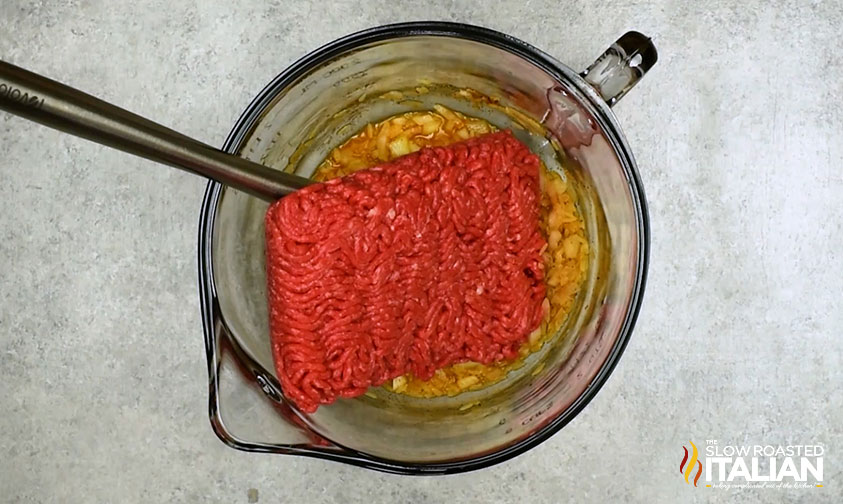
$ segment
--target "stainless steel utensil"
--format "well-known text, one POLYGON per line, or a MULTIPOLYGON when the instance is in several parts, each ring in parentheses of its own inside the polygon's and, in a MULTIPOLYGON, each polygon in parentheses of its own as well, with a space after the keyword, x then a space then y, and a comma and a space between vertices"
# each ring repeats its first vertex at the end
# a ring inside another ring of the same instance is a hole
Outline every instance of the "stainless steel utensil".
POLYGON ((308 184, 307 179, 278 171, 219 150, 180 133, 65 85, 0 60, 0 109, 55 129, 142 157, 188 171, 217 181, 268 201, 274 201, 308 184))

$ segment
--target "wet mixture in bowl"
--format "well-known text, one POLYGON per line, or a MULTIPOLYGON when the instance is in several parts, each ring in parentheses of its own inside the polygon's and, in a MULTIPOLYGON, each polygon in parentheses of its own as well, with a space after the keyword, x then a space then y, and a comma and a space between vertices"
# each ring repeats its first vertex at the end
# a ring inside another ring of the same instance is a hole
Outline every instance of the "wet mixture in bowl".
POLYGON ((273 353, 284 393, 305 412, 339 398, 363 395, 373 385, 396 393, 425 398, 454 395, 499 382, 558 331, 572 307, 587 270, 588 245, 583 224, 564 179, 549 169, 508 131, 498 132, 492 124, 436 105, 433 110, 404 113, 368 125, 330 153, 313 174, 320 183, 278 201, 267 213, 267 270, 273 353))
MULTIPOLYGON (((573 306, 575 298, 584 280, 588 264, 588 243, 583 222, 577 211, 573 193, 558 174, 548 169, 541 163, 540 229, 547 241, 547 248, 542 253, 545 269, 546 297, 544 302, 546 310, 539 329, 531 333, 528 341, 521 346, 517 359, 504 360, 488 365, 470 361, 459 363, 437 370, 431 379, 422 380, 409 373, 387 382, 384 387, 392 391, 418 397, 452 396, 464 391, 478 389, 502 380, 508 372, 521 366, 528 355, 538 350, 561 326, 573 306)), ((347 175, 431 146, 445 146, 496 131, 495 126, 480 118, 466 116, 438 104, 434 110, 414 112, 397 115, 367 126, 347 141, 333 150, 314 173, 314 180, 325 181, 347 175)))

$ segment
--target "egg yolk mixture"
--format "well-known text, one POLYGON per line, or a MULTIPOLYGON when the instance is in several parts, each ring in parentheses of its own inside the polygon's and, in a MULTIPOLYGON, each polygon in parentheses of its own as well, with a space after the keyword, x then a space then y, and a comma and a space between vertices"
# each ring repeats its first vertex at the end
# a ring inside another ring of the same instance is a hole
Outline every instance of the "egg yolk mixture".
MULTIPOLYGON (((525 358, 538 349, 557 332, 572 308, 587 271, 589 249, 583 222, 577 211, 573 195, 562 178, 541 164, 541 192, 540 227, 548 246, 542 253, 545 269, 546 292, 545 315, 540 328, 530 335, 529 341, 522 346, 517 359, 486 365, 474 362, 462 362, 437 370, 432 378, 424 381, 408 374, 395 378, 383 386, 386 390, 415 397, 428 398, 453 395, 487 386, 504 379, 508 372, 521 366, 525 358)), ((370 123, 344 143, 332 151, 314 172, 314 179, 321 182, 353 173, 417 151, 424 147, 441 147, 496 131, 493 125, 484 120, 464 115, 440 105, 435 105, 434 110, 411 112, 393 116, 377 123, 370 123)))

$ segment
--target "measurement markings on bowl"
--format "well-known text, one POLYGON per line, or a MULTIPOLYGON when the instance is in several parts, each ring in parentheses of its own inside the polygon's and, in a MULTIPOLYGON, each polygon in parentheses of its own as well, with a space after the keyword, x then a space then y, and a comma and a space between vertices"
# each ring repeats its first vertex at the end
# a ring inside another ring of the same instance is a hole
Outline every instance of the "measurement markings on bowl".
POLYGON ((346 84, 354 80, 364 77, 368 74, 368 70, 362 70, 347 76, 332 85, 332 87, 339 87, 344 84, 346 84))
POLYGON ((553 404, 551 401, 548 405, 532 414, 531 416, 525 419, 521 423, 521 425, 524 426, 540 418, 552 408, 553 404))

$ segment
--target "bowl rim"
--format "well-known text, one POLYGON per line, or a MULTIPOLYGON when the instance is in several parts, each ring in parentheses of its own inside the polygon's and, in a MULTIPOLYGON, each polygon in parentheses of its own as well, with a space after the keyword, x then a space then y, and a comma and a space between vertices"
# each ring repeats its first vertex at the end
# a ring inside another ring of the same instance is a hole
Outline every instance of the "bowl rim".
POLYGON ((594 113, 594 117, 617 154, 629 182, 638 229, 638 261, 629 307, 613 346, 591 382, 572 404, 533 433, 495 451, 470 458, 444 462, 405 462, 386 459, 348 448, 248 442, 240 439, 226 428, 221 415, 219 397, 219 371, 221 360, 221 338, 230 338, 221 317, 213 272, 212 242, 217 209, 223 185, 211 179, 206 188, 199 218, 198 241, 198 273, 200 301, 209 377, 209 415, 213 430, 225 444, 242 451, 301 455, 337 461, 384 472, 416 475, 449 474, 475 470, 497 464, 523 453, 548 439, 578 415, 596 395, 614 369, 628 342, 639 314, 647 277, 650 235, 649 217, 645 195, 635 160, 611 108, 581 76, 557 60, 529 44, 509 35, 486 28, 462 23, 434 21, 418 21, 383 25, 363 30, 335 40, 303 56, 276 76, 252 101, 235 123, 222 148, 225 152, 235 154, 250 135, 277 94, 305 74, 327 61, 365 44, 416 36, 439 36, 472 40, 505 50, 527 60, 557 79, 573 83, 594 113))

